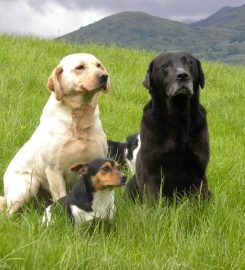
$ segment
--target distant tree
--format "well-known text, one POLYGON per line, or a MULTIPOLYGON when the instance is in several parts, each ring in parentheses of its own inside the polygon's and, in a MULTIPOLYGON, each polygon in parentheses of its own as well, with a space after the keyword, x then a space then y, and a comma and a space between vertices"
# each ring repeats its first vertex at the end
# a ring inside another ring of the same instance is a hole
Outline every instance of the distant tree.
POLYGON ((238 48, 234 46, 232 46, 229 48, 228 49, 226 54, 229 55, 233 55, 241 53, 240 52, 238 48))
POLYGON ((241 32, 241 33, 235 35, 230 38, 230 42, 233 43, 237 42, 242 43, 240 42, 245 42, 245 32, 241 32))

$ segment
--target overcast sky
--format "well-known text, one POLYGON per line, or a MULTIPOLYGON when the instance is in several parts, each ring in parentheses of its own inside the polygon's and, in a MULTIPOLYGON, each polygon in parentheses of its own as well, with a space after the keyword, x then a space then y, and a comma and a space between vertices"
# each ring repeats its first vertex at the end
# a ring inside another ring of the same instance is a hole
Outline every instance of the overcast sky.
POLYGON ((28 34, 49 38, 56 37, 75 30, 81 27, 99 20, 109 15, 123 11, 142 11, 153 15, 178 21, 195 21, 207 17, 224 6, 238 6, 245 4, 245 0, 85 0, 6 0, 0 0, 0 32, 25 35, 28 34))

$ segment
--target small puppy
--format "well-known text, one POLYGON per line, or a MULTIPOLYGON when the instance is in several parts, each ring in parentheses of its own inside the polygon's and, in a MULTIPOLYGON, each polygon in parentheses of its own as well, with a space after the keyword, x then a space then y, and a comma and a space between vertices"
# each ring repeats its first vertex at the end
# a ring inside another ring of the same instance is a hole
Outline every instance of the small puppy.
POLYGON ((130 170, 134 175, 135 171, 135 166, 137 154, 140 148, 140 138, 139 133, 137 133, 127 137, 126 142, 120 142, 109 140, 107 141, 108 145, 108 156, 111 158, 115 159, 122 167, 126 167, 125 165, 127 164, 130 170))
MULTIPOLYGON (((97 218, 105 219, 108 218, 112 220, 116 210, 114 199, 114 193, 113 188, 124 185, 126 181, 126 177, 118 170, 118 163, 111 159, 97 159, 87 164, 81 164, 71 169, 81 175, 82 175, 78 183, 74 185, 70 193, 66 196, 58 200, 58 203, 62 205, 67 212, 68 216, 78 225, 83 222, 87 222, 97 218)), ((55 204, 53 204, 47 207, 42 221, 47 225, 51 222, 52 216, 52 211, 55 207, 55 204)))
POLYGON ((90 54, 79 53, 66 56, 62 60, 53 71, 48 80, 47 88, 51 91, 51 95, 43 110, 39 125, 31 137, 17 153, 9 165, 4 176, 4 197, 0 197, 0 211, 6 211, 9 216, 19 209, 23 204, 29 201, 29 199, 38 195, 41 189, 46 190, 56 200, 66 195, 66 190, 74 184, 78 179, 78 175, 69 170, 77 164, 86 163, 97 158, 102 158, 107 156, 107 146, 106 137, 103 131, 99 115, 98 98, 101 91, 107 91, 109 84, 109 76, 103 64, 94 56, 90 54))

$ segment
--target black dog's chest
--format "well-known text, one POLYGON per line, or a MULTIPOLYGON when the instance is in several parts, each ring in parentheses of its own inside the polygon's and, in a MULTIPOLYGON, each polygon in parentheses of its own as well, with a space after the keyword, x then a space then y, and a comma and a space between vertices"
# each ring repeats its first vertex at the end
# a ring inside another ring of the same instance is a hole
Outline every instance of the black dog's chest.
POLYGON ((195 143, 194 143, 190 141, 185 141, 185 137, 182 142, 180 139, 173 141, 175 140, 168 140, 163 143, 163 145, 160 159, 162 160, 162 166, 164 167, 168 167, 186 169, 190 166, 195 166, 195 164, 200 161, 199 160, 198 151, 194 152, 195 143), (168 141, 172 142, 169 145, 168 141))
POLYGON ((161 161, 163 167, 172 168, 177 168, 188 169, 188 167, 195 166, 199 163, 202 158, 199 154, 203 152, 199 150, 203 147, 202 146, 199 140, 196 140, 195 136, 192 135, 191 129, 187 130, 184 126, 179 125, 178 128, 174 127, 170 127, 166 125, 166 126, 161 129, 157 129, 154 133, 149 133, 145 132, 142 135, 142 141, 147 143, 142 143, 142 149, 152 160, 156 160, 161 161))
POLYGON ((164 165, 168 165, 168 167, 172 167, 187 168, 188 164, 188 162, 191 166, 195 164, 199 159, 198 155, 198 151, 193 151, 198 148, 194 141, 188 140, 184 137, 185 138, 176 138, 176 140, 173 140, 173 138, 165 140, 164 141, 162 145, 161 157, 160 158, 162 161, 162 165, 165 167, 164 165))
POLYGON ((151 132, 145 132, 149 130, 148 128, 144 128, 144 132, 142 136, 142 141, 146 141, 146 145, 150 146, 150 148, 155 149, 163 153, 176 152, 181 152, 190 148, 189 146, 195 144, 195 138, 193 138, 192 134, 192 130, 186 127, 184 122, 182 124, 174 126, 163 125, 156 126, 155 130, 151 130, 151 132))

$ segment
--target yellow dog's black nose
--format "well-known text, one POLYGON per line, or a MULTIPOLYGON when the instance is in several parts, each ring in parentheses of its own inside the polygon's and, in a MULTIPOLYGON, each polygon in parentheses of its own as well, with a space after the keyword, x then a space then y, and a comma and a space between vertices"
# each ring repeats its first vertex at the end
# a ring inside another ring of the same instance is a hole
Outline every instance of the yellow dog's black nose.
POLYGON ((106 83, 108 79, 108 74, 104 73, 101 73, 97 75, 100 82, 102 83, 106 83))

